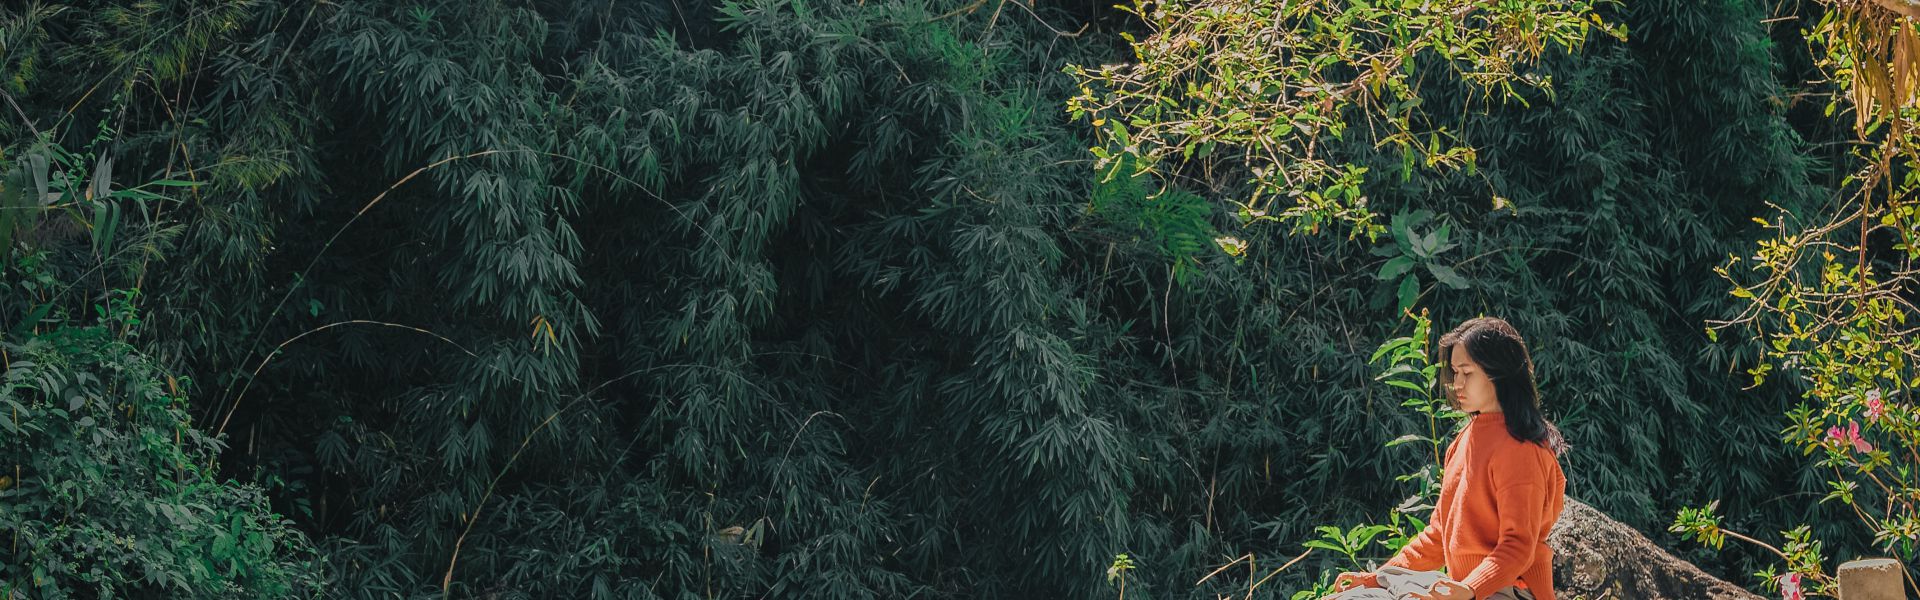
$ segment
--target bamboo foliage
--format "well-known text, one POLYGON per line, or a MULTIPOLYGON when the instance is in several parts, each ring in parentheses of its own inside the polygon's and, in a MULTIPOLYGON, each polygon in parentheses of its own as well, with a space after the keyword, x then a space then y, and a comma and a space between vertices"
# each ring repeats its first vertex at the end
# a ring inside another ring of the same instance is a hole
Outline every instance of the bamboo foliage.
MULTIPOLYGON (((1203 251, 1176 273, 1167 250, 1203 248, 1240 217, 1151 177, 1097 179, 1086 149, 1104 142, 1061 109, 1080 89, 1061 66, 1120 62, 1127 12, 1062 5, 927 0, 674 2, 102 1, 74 2, 11 40, 0 75, 25 115, 6 118, 3 161, 21 158, 29 122, 74 152, 102 130, 118 181, 193 180, 122 227, 158 251, 105 257, 44 218, 25 231, 0 282, 0 329, 10 344, 36 343, 56 323, 87 327, 111 314, 145 319, 127 343, 169 373, 187 376, 181 420, 220 439, 219 480, 259 485, 272 510, 308 533, 318 560, 291 565, 329 597, 668 598, 1109 597, 1112 556, 1129 555, 1128 597, 1213 598, 1247 591, 1225 577, 1193 583, 1236 556, 1294 556, 1320 525, 1375 515, 1405 498, 1399 481, 1427 452, 1381 445, 1428 423, 1403 409, 1366 360, 1379 341, 1405 334, 1401 302, 1446 323, 1483 313, 1506 315, 1533 340, 1549 410, 1571 438, 1575 495, 1645 529, 1684 502, 1727 496, 1731 527, 1800 514, 1773 491, 1798 474, 1789 449, 1765 443, 1795 390, 1779 381, 1745 393, 1723 374, 1761 351, 1759 341, 1702 342, 1699 320, 1741 306, 1711 275, 1714 261, 1739 248, 1762 197, 1799 209, 1822 199, 1819 163, 1769 99, 1787 95, 1756 4, 1649 0, 1605 7, 1600 17, 1636 32, 1628 41, 1597 35, 1577 54, 1542 45, 1532 68, 1555 83, 1553 97, 1521 88, 1530 107, 1486 103, 1482 82, 1436 70, 1419 84, 1426 117, 1475 149, 1477 173, 1432 168, 1342 185, 1399 228, 1391 249, 1252 227, 1239 257, 1203 251), (139 48, 179 41, 187 66, 163 74, 139 48)), ((1375 173, 1396 172, 1408 155, 1359 125, 1314 147, 1375 173)), ((1328 563, 1316 554, 1260 586, 1256 598, 1285 597, 1328 563)), ((0 544, 0 566, 25 561, 0 544)))

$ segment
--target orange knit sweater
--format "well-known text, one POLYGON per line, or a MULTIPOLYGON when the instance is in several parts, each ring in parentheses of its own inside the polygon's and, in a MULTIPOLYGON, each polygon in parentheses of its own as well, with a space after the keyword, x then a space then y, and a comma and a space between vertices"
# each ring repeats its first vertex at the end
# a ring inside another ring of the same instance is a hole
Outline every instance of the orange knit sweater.
POLYGON ((1563 508, 1566 480, 1554 454, 1543 446, 1514 438, 1507 430, 1502 413, 1476 413, 1449 446, 1445 457, 1441 493, 1429 526, 1403 548, 1386 564, 1418 570, 1436 570, 1444 564, 1450 576, 1473 588, 1477 598, 1484 598, 1506 587, 1518 585, 1531 591, 1538 600, 1554 600, 1552 553, 1545 540, 1563 508))

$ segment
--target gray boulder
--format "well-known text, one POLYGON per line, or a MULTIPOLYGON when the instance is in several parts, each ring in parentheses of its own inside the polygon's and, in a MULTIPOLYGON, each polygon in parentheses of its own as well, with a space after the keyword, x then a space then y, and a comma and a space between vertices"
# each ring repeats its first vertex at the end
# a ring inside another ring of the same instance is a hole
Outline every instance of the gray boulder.
POLYGON ((1636 530, 1610 518, 1584 503, 1569 498, 1547 541, 1554 551, 1554 574, 1557 597, 1563 600, 1765 600, 1733 584, 1710 575, 1695 566, 1669 554, 1636 530))

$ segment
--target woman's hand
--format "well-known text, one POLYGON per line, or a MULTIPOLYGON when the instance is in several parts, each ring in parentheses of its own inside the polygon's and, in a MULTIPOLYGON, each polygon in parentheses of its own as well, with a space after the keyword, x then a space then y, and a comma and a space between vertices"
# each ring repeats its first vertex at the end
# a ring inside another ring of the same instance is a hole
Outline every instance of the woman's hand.
POLYGON ((1360 587, 1378 587, 1377 577, 1374 573, 1366 572, 1344 572, 1336 577, 1334 584, 1334 591, 1341 592, 1360 587))
POLYGON ((1408 597, 1412 600, 1474 600, 1476 596, 1473 588, 1455 580, 1443 578, 1435 583, 1426 593, 1414 593, 1408 597))

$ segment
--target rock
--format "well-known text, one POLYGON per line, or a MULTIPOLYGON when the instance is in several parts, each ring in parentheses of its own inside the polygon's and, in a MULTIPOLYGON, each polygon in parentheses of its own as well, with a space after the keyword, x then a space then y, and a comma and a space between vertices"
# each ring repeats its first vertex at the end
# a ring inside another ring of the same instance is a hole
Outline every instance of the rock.
POLYGON ((1554 574, 1557 597, 1566 600, 1766 600, 1733 584, 1709 575, 1695 566, 1669 554, 1639 532, 1606 516, 1592 507, 1569 498, 1548 539, 1554 553, 1554 574))

